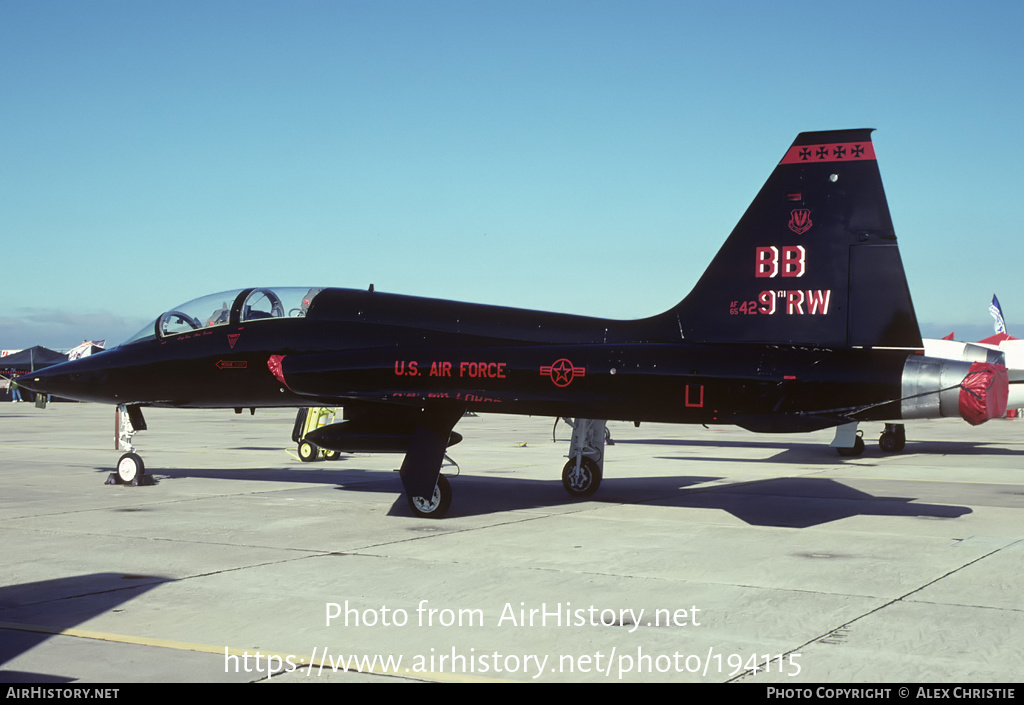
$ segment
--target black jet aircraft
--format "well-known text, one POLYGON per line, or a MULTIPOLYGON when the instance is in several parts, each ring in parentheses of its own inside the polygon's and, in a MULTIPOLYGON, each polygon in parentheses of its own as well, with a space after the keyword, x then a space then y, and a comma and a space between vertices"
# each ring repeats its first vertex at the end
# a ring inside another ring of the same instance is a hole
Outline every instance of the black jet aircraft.
MULTIPOLYGON (((466 411, 576 418, 564 483, 569 493, 584 497, 596 491, 602 476, 605 420, 738 425, 756 432, 799 432, 839 427, 834 445, 844 454, 858 454, 864 443, 855 431, 857 422, 961 415, 974 424, 1003 413, 1007 385, 1005 369, 989 363, 926 358, 876 161, 870 129, 800 133, 689 295, 665 313, 640 320, 614 320, 404 296, 373 291, 326 288, 252 288, 209 296, 173 308, 119 347, 25 377, 22 387, 70 398, 119 404, 131 424, 124 437, 144 427, 141 407, 226 408, 344 406, 344 420, 318 429, 307 437, 323 449, 348 452, 404 452, 400 475, 411 509, 420 516, 443 516, 450 503, 452 490, 440 470, 447 447, 461 438, 453 429, 466 411)), ((126 479, 143 470, 140 457, 128 452, 117 465, 126 479)), ((883 445, 890 451, 903 446, 902 426, 889 422, 883 445)))

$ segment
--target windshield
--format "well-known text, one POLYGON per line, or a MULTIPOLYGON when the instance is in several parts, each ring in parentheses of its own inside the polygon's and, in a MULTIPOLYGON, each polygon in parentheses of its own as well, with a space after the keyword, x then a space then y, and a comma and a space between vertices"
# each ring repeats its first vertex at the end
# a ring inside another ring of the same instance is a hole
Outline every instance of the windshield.
POLYGON ((162 337, 171 337, 206 328, 251 321, 304 317, 313 299, 324 288, 296 287, 278 288, 253 288, 236 290, 205 296, 172 308, 126 341, 125 345, 162 337))

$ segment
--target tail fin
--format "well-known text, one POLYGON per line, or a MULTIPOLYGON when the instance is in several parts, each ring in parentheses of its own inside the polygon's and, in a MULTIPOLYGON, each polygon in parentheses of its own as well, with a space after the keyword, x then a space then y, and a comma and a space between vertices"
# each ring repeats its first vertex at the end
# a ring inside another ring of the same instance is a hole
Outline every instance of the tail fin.
POLYGON ((675 309, 684 339, 691 342, 738 342, 805 345, 820 347, 888 347, 921 349, 922 342, 868 129, 800 133, 692 291, 675 309))

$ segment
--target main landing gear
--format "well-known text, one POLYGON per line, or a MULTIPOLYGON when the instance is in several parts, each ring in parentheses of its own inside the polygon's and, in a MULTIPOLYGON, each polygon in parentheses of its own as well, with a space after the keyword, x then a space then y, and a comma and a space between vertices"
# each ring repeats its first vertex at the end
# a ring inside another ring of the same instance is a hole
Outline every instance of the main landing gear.
MULTIPOLYGON (((831 444, 836 450, 839 455, 846 457, 856 457, 861 455, 866 447, 857 423, 851 423, 837 427, 835 437, 831 444)), ((878 442, 880 450, 886 453, 896 453, 901 451, 905 448, 906 440, 904 424, 886 423, 878 442)))
POLYGON ((600 467, 595 461, 588 457, 578 455, 569 459, 563 469, 562 478, 563 486, 569 494, 575 497, 587 497, 596 492, 602 480, 602 472, 600 467))
POLYGON ((422 518, 440 518, 444 516, 450 507, 452 499, 452 490, 449 482, 444 475, 439 475, 432 495, 428 497, 418 496, 407 496, 409 507, 414 514, 422 518))
POLYGON ((905 428, 903 424, 895 424, 887 423, 879 439, 879 446, 882 451, 888 453, 894 453, 902 451, 904 449, 906 442, 905 428))
MULTIPOLYGON (((603 475, 604 448, 607 437, 606 420, 570 419, 565 420, 573 429, 568 458, 562 472, 562 482, 566 491, 573 497, 584 498, 593 495, 600 486, 603 475)), ((409 508, 419 518, 442 518, 449 509, 452 501, 452 491, 448 479, 439 473, 433 492, 428 496, 406 495, 409 508)))
POLYGON ((593 495, 599 487, 603 477, 604 446, 607 432, 605 420, 583 419, 564 419, 573 429, 568 462, 563 467, 562 480, 565 490, 574 497, 587 497, 593 495))

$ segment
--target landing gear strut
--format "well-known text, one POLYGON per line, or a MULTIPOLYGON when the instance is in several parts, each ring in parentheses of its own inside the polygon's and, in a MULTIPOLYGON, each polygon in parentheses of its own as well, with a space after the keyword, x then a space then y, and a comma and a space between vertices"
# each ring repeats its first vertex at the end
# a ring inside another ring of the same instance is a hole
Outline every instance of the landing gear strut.
POLYGON ((145 484, 152 484, 150 478, 145 475, 145 466, 143 460, 136 452, 131 440, 137 432, 148 429, 140 407, 136 406, 128 406, 123 404, 118 406, 116 411, 117 427, 117 434, 116 445, 117 449, 128 451, 119 458, 114 472, 108 476, 106 484, 125 484, 135 486, 145 484))
POLYGON ((574 429, 570 445, 569 459, 563 469, 562 478, 563 486, 569 494, 575 497, 588 497, 595 493, 599 487, 603 477, 604 447, 607 433, 606 420, 578 419, 564 419, 574 429))
MULTIPOLYGON (((837 451, 839 455, 846 457, 855 457, 861 455, 865 448, 861 432, 857 430, 858 423, 851 423, 836 427, 836 435, 831 444, 837 451)), ((906 442, 905 428, 903 424, 886 423, 878 441, 879 447, 884 453, 898 453, 904 449, 906 442)))
POLYGON ((452 501, 452 491, 448 480, 440 471, 446 457, 446 448, 462 439, 460 435, 453 433, 454 427, 467 409, 463 404, 439 403, 426 406, 408 415, 406 420, 411 428, 404 460, 399 471, 409 506, 414 515, 421 518, 441 518, 446 514, 452 501))

